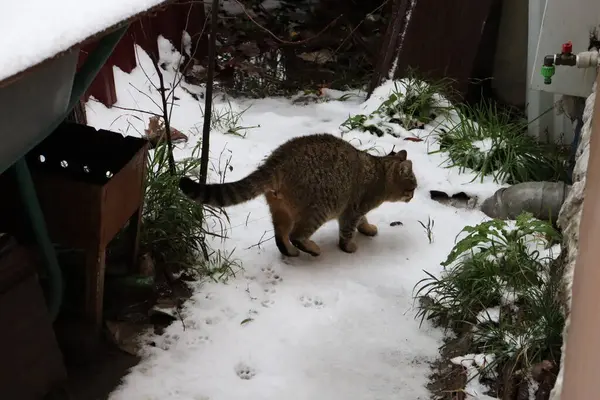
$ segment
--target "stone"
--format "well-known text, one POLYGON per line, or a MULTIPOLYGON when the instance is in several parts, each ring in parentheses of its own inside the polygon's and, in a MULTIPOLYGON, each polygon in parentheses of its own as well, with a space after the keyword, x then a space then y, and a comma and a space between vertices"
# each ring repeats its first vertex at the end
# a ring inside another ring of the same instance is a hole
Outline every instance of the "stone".
POLYGON ((589 156, 589 147, 592 130, 592 118, 595 100, 596 84, 594 84, 592 93, 586 100, 583 116, 584 123, 576 155, 576 163, 573 174, 573 183, 572 188, 561 209, 558 219, 558 226, 562 229, 563 235, 562 249, 565 253, 565 267, 563 279, 563 305, 566 321, 563 333, 563 345, 559 372, 549 400, 560 400, 563 382, 563 369, 566 350, 566 342, 570 320, 570 314, 572 294, 573 273, 577 257, 579 241, 579 229, 584 199, 584 194, 589 156))

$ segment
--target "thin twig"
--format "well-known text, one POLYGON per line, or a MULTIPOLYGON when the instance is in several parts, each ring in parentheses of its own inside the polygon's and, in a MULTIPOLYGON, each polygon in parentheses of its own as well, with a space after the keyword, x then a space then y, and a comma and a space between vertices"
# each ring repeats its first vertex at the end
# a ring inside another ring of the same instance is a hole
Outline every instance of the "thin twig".
MULTIPOLYGON (((114 105, 112 105, 111 108, 118 109, 126 111, 138 112, 140 113, 147 114, 158 117, 162 117, 162 115, 149 111, 138 109, 131 108, 114 105)), ((100 102, 99 100, 93 99, 91 98, 90 100, 98 102, 100 102)))
POLYGON ((345 43, 363 23, 369 15, 371 15, 378 11, 382 8, 387 4, 389 0, 385 0, 384 2, 367 14, 365 18, 364 18, 357 24, 340 44, 334 51, 333 54, 337 54, 340 49, 345 43))
MULTIPOLYGON (((144 75, 146 79, 155 90, 158 90, 158 88, 154 83, 148 74, 145 70, 143 66, 143 63, 140 62, 139 56, 137 52, 137 47, 136 45, 135 50, 137 63, 140 68, 144 74, 144 75)), ((160 107, 157 103, 153 101, 153 99, 146 94, 140 91, 142 93, 149 97, 154 103, 159 109, 160 107)), ((148 50, 147 54, 151 59, 152 57, 152 52, 148 50)), ((145 34, 144 30, 141 31, 145 34)), ((129 85, 133 86, 131 83, 129 85)))
MULTIPOLYGON (((200 40, 196 40, 193 51, 189 55, 189 59, 185 65, 180 71, 179 78, 175 73, 173 84, 173 89, 171 93, 167 96, 168 100, 172 94, 173 100, 171 103, 171 108, 169 112, 169 117, 171 116, 174 103, 175 92, 175 88, 180 86, 181 83, 185 76, 184 74, 192 63, 197 52, 200 44, 200 40)), ((193 36, 190 35, 190 39, 193 43, 195 37, 201 38, 204 34, 206 26, 208 22, 208 16, 206 16, 201 32, 193 36)), ((191 11, 193 7, 190 7, 188 13, 186 21, 186 27, 183 31, 187 31, 191 11)), ((181 58, 183 58, 184 51, 183 47, 180 51, 181 58)), ((181 60, 178 63, 178 69, 180 66, 181 60)), ((184 46, 182 40, 182 47, 184 46)), ((184 86, 181 88, 185 90, 184 86)))
POLYGON ((264 243, 268 241, 269 241, 275 237, 274 235, 265 239, 265 235, 266 235, 268 231, 264 231, 261 237, 257 243, 250 246, 245 249, 247 250, 256 247, 260 249, 260 246, 264 243))
POLYGON ((164 78, 157 61, 152 56, 151 58, 152 62, 157 73, 159 80, 159 84, 160 86, 158 90, 160 94, 162 102, 163 120, 164 120, 166 141, 167 143, 168 155, 168 159, 169 169, 172 176, 176 175, 176 168, 173 153, 173 148, 171 130, 169 116, 169 111, 167 101, 166 90, 164 83, 164 78))
MULTIPOLYGON (((141 94, 151 100, 154 105, 160 110, 161 108, 161 106, 148 94, 144 92, 135 86, 131 83, 129 83, 129 85, 141 94)), ((150 79, 149 81, 151 82, 152 86, 154 86, 150 79)), ((155 88, 156 90, 160 90, 156 87, 155 88)), ((141 68, 142 70, 144 69, 142 68, 141 68)))
POLYGON ((280 38, 270 30, 259 23, 249 14, 246 8, 239 0, 235 0, 242 9, 244 13, 248 18, 252 22, 258 27, 262 30, 267 33, 277 41, 283 44, 293 45, 304 44, 313 40, 318 37, 328 29, 338 20, 344 15, 342 13, 323 28, 323 29, 313 36, 309 38, 297 41, 287 41, 280 38))

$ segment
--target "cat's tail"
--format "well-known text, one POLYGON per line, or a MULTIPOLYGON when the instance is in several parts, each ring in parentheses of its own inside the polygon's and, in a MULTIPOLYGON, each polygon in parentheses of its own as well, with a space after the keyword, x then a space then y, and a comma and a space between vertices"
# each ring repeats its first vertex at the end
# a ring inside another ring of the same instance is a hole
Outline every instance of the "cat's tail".
POLYGON ((188 177, 181 178, 179 182, 179 188, 189 198, 199 203, 217 207, 226 207, 242 203, 250 200, 262 194, 266 191, 266 186, 271 179, 271 174, 262 166, 244 178, 235 182, 203 185, 195 181, 188 177))

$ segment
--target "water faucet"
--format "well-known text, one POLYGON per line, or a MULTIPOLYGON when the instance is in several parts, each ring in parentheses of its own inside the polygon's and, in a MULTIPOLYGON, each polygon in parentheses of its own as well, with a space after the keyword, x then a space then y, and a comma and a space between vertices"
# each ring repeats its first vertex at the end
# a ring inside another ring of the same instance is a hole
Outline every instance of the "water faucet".
POLYGON ((575 66, 579 68, 583 68, 596 67, 600 66, 600 55, 597 50, 588 51, 575 54, 572 53, 572 42, 568 41, 562 45, 562 49, 561 53, 550 55, 546 55, 541 69, 541 74, 544 79, 544 84, 548 85, 552 83, 552 77, 555 73, 555 65, 571 66, 575 66))

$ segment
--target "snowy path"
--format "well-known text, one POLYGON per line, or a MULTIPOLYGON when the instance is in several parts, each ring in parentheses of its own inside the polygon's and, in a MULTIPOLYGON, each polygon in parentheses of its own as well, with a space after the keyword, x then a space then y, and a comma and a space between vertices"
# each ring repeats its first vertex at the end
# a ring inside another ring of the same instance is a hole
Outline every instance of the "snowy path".
MULTIPOLYGON (((498 188, 495 184, 468 183, 474 176, 439 167, 444 157, 427 154, 427 142, 416 143, 389 136, 378 138, 368 134, 350 134, 343 136, 361 149, 375 147, 381 151, 406 148, 420 185, 411 203, 386 204, 369 214, 369 220, 380 228, 375 238, 358 237, 359 250, 350 256, 337 248, 337 226, 334 221, 322 227, 313 238, 322 247, 322 256, 315 258, 302 254, 299 258, 283 260, 271 239, 258 247, 261 237, 270 237, 272 228, 266 204, 262 198, 227 209, 231 219, 230 240, 212 245, 235 251, 234 256, 241 261, 244 271, 225 283, 198 284, 184 311, 185 331, 180 321, 173 323, 162 337, 153 338, 158 347, 145 347, 145 359, 124 379, 124 384, 111 395, 110 400, 310 400, 413 400, 430 398, 426 388, 430 362, 437 357, 442 333, 425 323, 420 327, 414 316, 412 293, 415 283, 425 276, 423 269, 436 272, 453 245, 455 236, 465 225, 478 223, 486 218, 480 211, 457 209, 434 202, 428 194, 431 189, 488 195, 498 188), (427 222, 428 218, 435 220, 434 241, 430 244, 420 221, 427 222), (401 225, 389 226, 399 220, 401 225)), ((248 173, 276 146, 294 136, 320 132, 339 134, 338 125, 352 114, 370 112, 380 104, 377 95, 367 103, 335 101, 298 107, 283 99, 269 99, 233 105, 241 109, 254 104, 243 116, 243 126, 262 125, 248 131, 246 138, 213 133, 211 151, 215 160, 224 148, 231 150, 233 171, 227 174, 227 180, 239 179, 248 173)), ((188 93, 178 90, 179 105, 174 112, 172 125, 190 135, 190 143, 178 150, 177 157, 188 156, 198 136, 192 128, 201 125, 199 105, 188 93)), ((131 125, 143 132, 143 124, 120 109, 108 110, 93 101, 88 104, 88 118, 91 125, 132 133, 131 125)), ((153 110, 150 100, 138 94, 131 86, 148 87, 144 75, 138 68, 130 76, 115 69, 120 106, 153 110)), ((390 87, 382 87, 375 93, 385 95, 390 87)), ((227 107, 221 101, 216 107, 227 107)))

